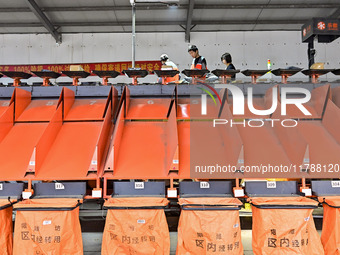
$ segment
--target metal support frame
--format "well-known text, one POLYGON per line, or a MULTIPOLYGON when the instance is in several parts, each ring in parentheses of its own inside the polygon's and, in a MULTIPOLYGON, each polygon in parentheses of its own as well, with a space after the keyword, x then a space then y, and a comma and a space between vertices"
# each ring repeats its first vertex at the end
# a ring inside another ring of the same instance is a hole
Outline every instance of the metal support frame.
POLYGON ((189 0, 189 4, 187 14, 186 26, 185 35, 185 40, 186 42, 190 42, 190 34, 192 23, 192 19, 194 7, 195 0, 189 0))
MULTIPOLYGON (((309 4, 303 3, 293 4, 289 3, 269 4, 250 4, 240 3, 238 4, 196 4, 194 9, 302 9, 309 8, 313 9, 330 8, 339 8, 340 4, 336 3, 318 3, 314 4, 308 3, 309 4)), ((50 7, 46 7, 42 8, 42 11, 47 12, 77 12, 90 11, 88 12, 107 11, 113 9, 117 11, 126 11, 130 10, 131 6, 127 5, 122 5, 118 6, 114 5, 107 6, 70 6, 50 7)), ((168 9, 168 5, 156 3, 146 5, 140 4, 137 9, 144 10, 164 10, 168 9)), ((9 8, 3 7, 5 8, 0 8, 0 12, 30 12, 30 8, 20 7, 14 7, 16 8, 8 7, 9 8)), ((181 4, 175 8, 179 9, 188 9, 188 4, 181 4)))
MULTIPOLYGON (((55 23, 56 26, 61 27, 71 27, 75 26, 80 27, 95 27, 100 26, 104 27, 106 26, 113 27, 130 26, 132 22, 116 22, 116 23, 104 21, 102 22, 61 22, 55 23)), ((255 20, 199 20, 195 21, 191 21, 196 25, 250 25, 254 24, 255 20)), ((301 25, 306 23, 309 19, 297 20, 293 19, 288 20, 258 20, 256 24, 267 25, 280 25, 293 24, 291 25, 297 24, 301 25)), ((167 20, 169 21, 139 21, 137 26, 152 26, 156 25, 161 26, 176 25, 181 26, 187 22, 183 20, 175 21, 167 20)), ((41 23, 34 22, 30 23, 10 22, 12 23, 0 23, 0 27, 41 27, 41 23)))
POLYGON ((136 40, 136 23, 135 25, 136 19, 136 8, 134 0, 131 4, 132 4, 132 68, 135 68, 135 50, 136 44, 135 46, 136 40))
POLYGON ((47 17, 42 11, 38 5, 34 0, 27 0, 29 7, 31 10, 37 17, 43 25, 53 37, 56 41, 56 43, 61 43, 62 41, 62 36, 55 28, 51 22, 47 17))
MULTIPOLYGON (((314 36, 308 43, 308 48, 307 52, 308 56, 308 68, 315 63, 315 59, 314 56, 315 56, 313 52, 314 50, 314 36)), ((311 83, 316 83, 316 81, 317 79, 311 75, 309 79, 311 83)))

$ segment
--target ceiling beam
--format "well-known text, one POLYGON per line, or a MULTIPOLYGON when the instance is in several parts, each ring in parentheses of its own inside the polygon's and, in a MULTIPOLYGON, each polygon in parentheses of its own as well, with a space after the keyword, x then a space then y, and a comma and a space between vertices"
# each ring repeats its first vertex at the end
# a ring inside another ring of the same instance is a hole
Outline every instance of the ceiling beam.
MULTIPOLYGON (((196 21, 194 20, 190 23, 193 25, 243 25, 264 24, 282 25, 289 24, 304 24, 309 21, 309 19, 295 20, 290 19, 288 20, 228 20, 202 20, 196 21)), ((120 21, 119 23, 110 21, 104 22, 97 22, 61 22, 55 23, 56 26, 61 27, 81 27, 86 26, 90 27, 103 26, 131 26, 131 21, 120 21)), ((140 21, 135 25, 140 26, 156 26, 179 25, 184 25, 188 22, 185 20, 183 21, 140 21)), ((0 27, 41 27, 43 24, 35 22, 33 23, 20 23, 16 22, 14 23, 0 23, 0 27)))
MULTIPOLYGON (((340 8, 340 4, 334 3, 312 4, 286 4, 271 4, 267 5, 261 4, 204 4, 195 4, 195 9, 303 9, 307 8, 311 9, 330 8, 340 8)), ((115 6, 111 6, 85 6, 57 7, 40 7, 41 11, 46 12, 76 12, 87 11, 91 12, 104 11, 116 10, 117 11, 131 11, 131 5, 115 6)), ((167 5, 161 4, 137 4, 138 10, 166 10, 171 9, 167 5)), ((30 12, 29 8, 20 7, 18 8, 0 8, 0 12, 30 12)), ((184 4, 172 8, 176 9, 180 9, 187 10, 189 6, 188 4, 184 4)))
POLYGON ((340 8, 338 8, 335 12, 334 10, 334 14, 333 12, 329 17, 330 18, 338 18, 340 15, 340 8))
POLYGON ((190 33, 192 24, 192 20, 193 12, 194 8, 195 0, 189 0, 189 3, 187 11, 186 29, 185 32, 185 42, 190 42, 190 33))
MULTIPOLYGON (((254 30, 246 29, 248 28, 236 29, 224 28, 216 29, 215 32, 226 32, 253 31, 301 31, 301 26, 299 26, 295 28, 275 29, 271 28, 266 29, 260 28, 262 29, 255 28, 254 30)), ((112 33, 116 34, 125 33, 131 34, 131 30, 120 31, 116 31, 109 28, 106 30, 99 31, 95 30, 85 30, 77 29, 77 31, 63 31, 63 34, 85 33, 97 34, 106 33, 112 33)), ((50 34, 47 32, 43 32, 29 31, 25 30, 18 32, 19 31, 12 32, 4 31, 6 32, 1 32, 1 27, 0 29, 0 35, 3 34, 19 34, 17 33, 24 34, 50 34)), ((147 30, 137 32, 143 34, 148 33, 156 33, 163 32, 165 31, 153 30, 147 30)), ((174 29, 176 30, 168 30, 165 32, 172 33, 178 33, 182 31, 178 30, 174 29)), ((211 32, 211 29, 203 29, 195 31, 196 32, 211 32)))
POLYGON ((30 10, 35 14, 42 24, 48 31, 53 37, 56 41, 56 43, 61 43, 62 41, 62 36, 55 28, 51 22, 47 17, 41 10, 37 3, 33 0, 27 0, 29 7, 30 10))

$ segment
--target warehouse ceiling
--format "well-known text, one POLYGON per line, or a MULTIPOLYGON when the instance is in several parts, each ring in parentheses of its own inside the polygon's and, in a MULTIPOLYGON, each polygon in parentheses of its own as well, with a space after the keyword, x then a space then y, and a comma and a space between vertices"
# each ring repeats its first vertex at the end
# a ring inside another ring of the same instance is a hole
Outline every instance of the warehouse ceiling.
MULTIPOLYGON (((245 0, 241 1, 233 0, 174 0, 177 4, 168 4, 161 0, 157 3, 136 3, 136 32, 183 32, 186 36, 186 41, 190 41, 190 32, 221 31, 254 31, 273 30, 298 31, 305 22, 314 17, 329 17, 338 18, 340 14, 340 0, 245 0)), ((132 7, 129 0, 2 0, 0 8, 0 33, 4 34, 17 33, 50 33, 58 41, 62 41, 62 34, 69 33, 84 33, 131 32, 132 7)))

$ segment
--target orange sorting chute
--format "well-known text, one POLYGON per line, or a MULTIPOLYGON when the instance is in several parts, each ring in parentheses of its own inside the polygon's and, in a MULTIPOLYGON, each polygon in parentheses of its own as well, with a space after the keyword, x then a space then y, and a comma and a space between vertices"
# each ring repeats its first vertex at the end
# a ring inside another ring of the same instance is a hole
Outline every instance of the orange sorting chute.
POLYGON ((163 208, 170 202, 166 198, 148 197, 136 197, 134 198, 111 198, 104 203, 104 207, 108 209, 103 237, 101 255, 108 255, 134 254, 145 255, 160 255, 164 254, 168 255, 170 252, 170 239, 168 226, 163 208))
POLYGON ((318 234, 316 230, 312 214, 313 208, 318 207, 318 202, 304 197, 258 197, 249 199, 252 205, 253 226, 252 229, 252 244, 254 255, 273 254, 285 254, 290 255, 295 254, 318 255, 324 254, 323 248, 318 234))
POLYGON ((182 207, 178 228, 178 241, 176 255, 182 255, 197 254, 201 255, 208 254, 228 254, 239 255, 243 254, 243 248, 241 240, 241 233, 238 207, 243 204, 236 198, 208 197, 197 197, 195 198, 180 198, 179 203, 182 207))
POLYGON ((323 203, 323 223, 321 239, 324 249, 326 255, 340 254, 340 231, 339 233, 340 223, 339 221, 340 217, 340 197, 336 196, 333 197, 329 196, 327 197, 319 197, 319 201, 323 203))
POLYGON ((13 209, 17 210, 15 222, 13 255, 43 255, 47 254, 52 255, 83 255, 83 248, 80 224, 79 219, 79 206, 81 201, 69 198, 51 198, 47 199, 31 199, 23 201, 15 205, 13 209))
POLYGON ((0 251, 0 255, 12 255, 13 238, 12 217, 12 203, 7 200, 3 199, 0 199, 0 251))

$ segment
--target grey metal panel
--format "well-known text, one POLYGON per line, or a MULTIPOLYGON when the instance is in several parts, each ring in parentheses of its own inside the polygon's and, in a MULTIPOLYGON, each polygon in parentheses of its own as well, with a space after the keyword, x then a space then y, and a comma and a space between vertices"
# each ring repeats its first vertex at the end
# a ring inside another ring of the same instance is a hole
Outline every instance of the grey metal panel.
POLYGON ((12 199, 19 199, 21 196, 22 192, 24 189, 24 183, 0 183, 1 188, 0 191, 0 198, 5 199, 9 197, 12 199))
POLYGON ((191 85, 178 85, 178 95, 190 95, 191 87, 191 85))
POLYGON ((265 181, 249 181, 245 183, 245 191, 247 196, 252 197, 257 197, 266 196, 264 197, 273 196, 286 196, 299 195, 298 186, 296 181, 277 181, 276 184, 276 188, 267 188, 267 182, 265 181))
POLYGON ((189 182, 185 181, 179 183, 179 193, 180 197, 217 197, 232 196, 232 182, 230 181, 209 181, 209 188, 201 188, 200 186, 200 182, 189 182))
MULTIPOLYGON (((322 86, 326 84, 330 84, 332 88, 340 86, 340 82, 322 82, 317 84, 296 82, 292 82, 288 84, 274 83, 259 83, 255 85, 250 83, 241 83, 233 84, 238 87, 247 95, 247 87, 253 87, 253 92, 255 96, 263 96, 268 88, 272 87, 277 84, 281 87, 296 87, 305 88, 311 91, 314 88, 322 86)), ((155 96, 168 97, 172 96, 175 86, 176 85, 170 85, 151 84, 147 85, 137 85, 139 86, 128 85, 131 97, 142 97, 155 96)), ((99 97, 103 98, 107 97, 110 90, 110 86, 64 86, 75 92, 76 97, 99 97)), ((38 98, 51 97, 59 97, 63 86, 52 86, 46 87, 38 86, 30 87, 32 86, 18 87, 28 91, 32 91, 32 97, 38 98)), ((178 96, 185 97, 196 94, 200 96, 200 91, 193 85, 182 84, 178 86, 178 96)), ((0 87, 0 98, 10 98, 13 93, 14 87, 0 87)), ((118 91, 118 95, 121 95, 123 89, 125 84, 113 85, 118 91)), ((231 95, 230 91, 227 92, 231 95)), ((215 89, 218 91, 221 89, 215 89)))
MULTIPOLYGON (((130 95, 160 95, 161 93, 161 86, 163 85, 140 85, 136 86, 132 85, 128 85, 128 87, 130 91, 130 95)), ((140 80, 142 80, 141 78, 140 80)))
POLYGON ((37 198, 46 198, 69 197, 82 198, 86 193, 86 182, 62 182, 58 183, 38 183, 34 184, 34 197, 37 198), (64 188, 62 189, 56 188, 60 183, 64 188))
POLYGON ((77 86, 76 92, 76 96, 87 96, 91 95, 94 97, 107 97, 110 91, 111 87, 112 86, 77 86))
POLYGON ((11 98, 14 90, 14 87, 0 87, 0 97, 9 98, 11 98))
POLYGON ((165 182, 143 182, 144 184, 144 188, 142 189, 136 189, 135 186, 135 182, 113 182, 113 192, 112 196, 115 197, 144 196, 157 196, 164 197, 165 195, 165 182))
POLYGON ((340 187, 332 187, 332 181, 328 180, 324 180, 326 181, 311 181, 311 188, 314 195, 319 196, 331 196, 340 195, 340 187))
POLYGON ((62 87, 60 86, 55 86, 43 87, 37 86, 32 88, 32 97, 59 97, 61 93, 62 89, 62 87))

